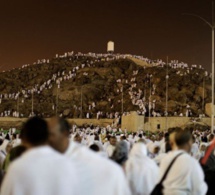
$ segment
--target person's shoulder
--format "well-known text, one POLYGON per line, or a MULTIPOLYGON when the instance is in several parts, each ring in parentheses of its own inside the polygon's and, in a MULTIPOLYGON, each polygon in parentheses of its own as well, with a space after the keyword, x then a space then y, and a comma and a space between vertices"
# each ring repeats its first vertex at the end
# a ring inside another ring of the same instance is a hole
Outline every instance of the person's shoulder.
POLYGON ((166 154, 163 158, 161 162, 163 163, 164 162, 169 160, 169 159, 173 157, 173 151, 170 151, 167 153, 166 154))
POLYGON ((109 159, 102 157, 101 156, 101 161, 99 161, 103 164, 102 165, 101 169, 103 169, 103 172, 114 181, 117 183, 124 179, 124 173, 122 167, 116 163, 109 159))
POLYGON ((173 150, 175 151, 171 151, 166 154, 161 161, 162 164, 166 164, 172 161, 177 155, 182 154, 176 159, 181 159, 186 160, 190 158, 189 153, 188 155, 185 151, 173 150))
POLYGON ((109 174, 116 174, 123 175, 123 171, 120 165, 119 165, 111 160, 111 159, 100 156, 98 154, 94 154, 99 156, 98 160, 99 158, 99 163, 102 164, 103 169, 108 170, 109 174))
POLYGON ((66 152, 65 151, 65 156, 77 159, 87 159, 85 158, 92 159, 99 158, 99 155, 96 155, 95 152, 91 151, 87 146, 79 144, 79 143, 74 142, 70 142, 70 144, 66 152))
POLYGON ((98 164, 103 165, 101 166, 106 168, 104 169, 109 169, 110 167, 110 171, 115 170, 115 171, 121 169, 121 167, 117 164, 111 160, 98 154, 99 153, 96 153, 88 149, 86 146, 78 145, 79 149, 83 151, 84 153, 84 155, 88 156, 90 160, 96 162, 98 164))
MULTIPOLYGON (((78 153, 86 157, 92 162, 96 162, 96 163, 101 165, 107 169, 109 168, 107 167, 111 167, 112 169, 116 169, 116 170, 120 169, 119 165, 118 165, 110 160, 110 159, 104 157, 88 149, 87 147, 77 143, 73 142, 71 142, 69 147, 71 148, 69 149, 72 153, 70 154, 76 156, 76 152, 78 155, 78 153)), ((77 158, 81 158, 79 154, 77 157, 77 158)), ((66 155, 68 154, 67 152, 66 155)))
POLYGON ((7 173, 10 173, 14 175, 14 177, 17 176, 19 177, 19 175, 23 174, 23 170, 24 171, 28 168, 28 164, 24 163, 26 162, 24 161, 22 156, 16 159, 12 162, 11 162, 9 167, 7 173))
POLYGON ((191 156, 190 155, 190 160, 192 164, 192 166, 196 166, 200 167, 200 164, 198 160, 191 156))
MULTIPOLYGON (((183 166, 188 168, 192 168, 193 164, 195 160, 191 155, 186 152, 181 152, 183 153, 179 156, 178 157, 176 160, 176 164, 180 165, 179 166, 183 165, 183 166)), ((197 161, 196 162, 197 164, 197 161)))
POLYGON ((112 146, 113 145, 109 144, 108 143, 107 148, 112 148, 112 146))

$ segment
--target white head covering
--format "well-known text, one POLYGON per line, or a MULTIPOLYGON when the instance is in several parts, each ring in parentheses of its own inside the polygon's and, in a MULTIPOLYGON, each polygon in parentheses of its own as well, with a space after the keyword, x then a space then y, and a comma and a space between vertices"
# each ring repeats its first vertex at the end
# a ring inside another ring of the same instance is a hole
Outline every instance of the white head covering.
POLYGON ((200 144, 199 149, 195 156, 196 159, 199 160, 203 157, 204 157, 205 153, 205 151, 202 151, 201 148, 203 146, 207 147, 207 143, 204 143, 204 142, 200 144))
POLYGON ((141 143, 138 143, 134 144, 134 145, 130 152, 129 157, 134 158, 142 158, 146 156, 147 156, 147 148, 145 144, 141 143))
POLYGON ((158 174, 158 168, 155 162, 148 157, 147 156, 147 148, 145 144, 141 143, 135 143, 133 147, 130 152, 128 161, 126 163, 126 176, 130 186, 133 195, 135 195, 142 194, 140 195, 150 194, 157 182, 158 174))

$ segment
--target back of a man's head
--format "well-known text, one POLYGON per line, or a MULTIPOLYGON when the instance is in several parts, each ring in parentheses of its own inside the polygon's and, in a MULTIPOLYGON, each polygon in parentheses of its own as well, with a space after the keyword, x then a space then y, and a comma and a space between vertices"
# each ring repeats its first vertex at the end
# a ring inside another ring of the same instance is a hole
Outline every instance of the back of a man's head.
POLYGON ((42 145, 47 143, 48 139, 48 134, 49 136, 48 130, 48 126, 45 120, 39 117, 33 117, 29 119, 28 119, 24 125, 21 131, 21 139, 25 142, 33 146, 37 146, 42 145))
POLYGON ((175 136, 175 142, 178 148, 183 148, 188 152, 189 152, 192 142, 192 133, 191 135, 190 131, 186 130, 179 130, 181 131, 176 131, 175 136))
POLYGON ((100 150, 99 151, 99 146, 95 144, 91 144, 93 145, 90 145, 89 149, 93 150, 91 151, 99 152, 100 150))
POLYGON ((214 138, 214 134, 210 134, 209 137, 209 142, 211 142, 214 138))
POLYGON ((126 136, 125 135, 121 136, 120 140, 121 139, 122 140, 126 140, 126 136))

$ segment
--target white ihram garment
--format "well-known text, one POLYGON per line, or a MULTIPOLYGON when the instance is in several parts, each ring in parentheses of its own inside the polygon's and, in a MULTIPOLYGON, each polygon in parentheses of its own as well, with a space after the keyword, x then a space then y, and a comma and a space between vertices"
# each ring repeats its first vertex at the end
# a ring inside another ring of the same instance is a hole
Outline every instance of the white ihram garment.
POLYGON ((147 156, 147 149, 144 143, 136 143, 131 150, 128 161, 126 163, 126 174, 132 193, 132 195, 149 195, 154 188, 158 180, 158 174, 159 172, 158 167, 155 162, 148 157, 147 156))
POLYGON ((168 167, 171 162, 176 155, 182 152, 184 152, 184 154, 180 155, 176 160, 170 170, 166 178, 163 183, 164 189, 164 194, 167 195, 205 195, 207 191, 207 186, 205 182, 204 181, 204 174, 199 164, 199 162, 184 151, 180 150, 175 150, 170 152, 165 156, 161 162, 160 167, 159 181, 161 179, 168 167))
POLYGON ((48 146, 43 146, 30 149, 27 151, 19 158, 13 162, 10 165, 7 173, 2 185, 1 191, 0 195, 69 195, 73 194, 75 195, 80 194, 78 190, 81 184, 79 183, 78 176, 74 167, 69 160, 62 155, 58 153, 48 146))
POLYGON ((124 174, 122 168, 113 162, 108 159, 103 157, 96 153, 90 150, 85 146, 83 146, 75 142, 71 142, 65 154, 72 162, 76 162, 78 166, 77 171, 81 178, 81 183, 82 185, 80 195, 130 195, 130 191, 124 174))

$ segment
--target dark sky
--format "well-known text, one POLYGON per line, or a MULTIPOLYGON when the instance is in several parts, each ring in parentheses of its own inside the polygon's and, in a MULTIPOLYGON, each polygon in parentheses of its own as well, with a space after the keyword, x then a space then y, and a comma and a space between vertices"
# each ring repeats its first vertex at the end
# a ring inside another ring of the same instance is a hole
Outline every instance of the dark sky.
POLYGON ((165 60, 167 55, 172 59, 177 59, 184 62, 199 64, 210 70, 211 58, 211 29, 199 19, 189 16, 182 16, 183 12, 197 14, 211 21, 211 0, 108 0, 34 0, 14 0, 6 1, 0 0, 0 66, 3 65, 4 69, 8 69, 21 66, 23 64, 32 63, 38 59, 49 58, 54 57, 56 53, 61 54, 68 51, 83 52, 95 52, 102 53, 106 52, 106 42, 112 39, 115 43, 115 51, 118 53, 128 53, 142 55, 154 59, 161 58, 165 60))

